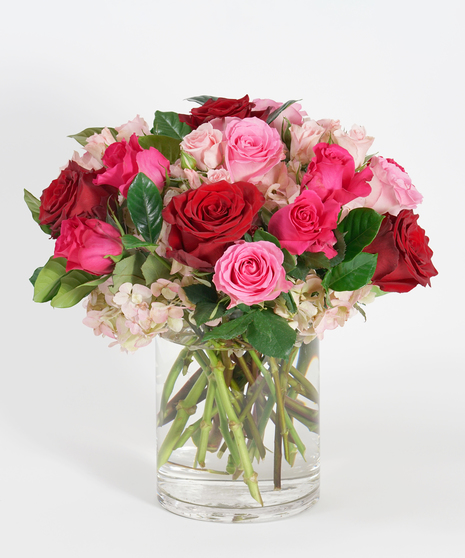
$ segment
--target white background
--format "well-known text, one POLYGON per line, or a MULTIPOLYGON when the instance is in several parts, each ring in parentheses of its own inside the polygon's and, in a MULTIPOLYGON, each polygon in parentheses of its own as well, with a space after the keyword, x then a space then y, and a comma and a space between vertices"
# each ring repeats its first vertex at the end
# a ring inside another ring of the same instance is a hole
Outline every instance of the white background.
POLYGON ((463 13, 461 1, 245 1, 196 1, 86 0, 71 2, 25 0, 4 6, 0 23, 1 203, 2 254, 1 258, 2 362, 0 377, 0 556, 9 558, 45 556, 49 558, 187 556, 265 556, 290 555, 362 557, 465 556, 465 500, 464 309, 464 66, 463 13), (156 504, 154 352, 153 346, 127 357, 80 323, 85 313, 81 306, 64 311, 33 303, 28 277, 51 256, 53 244, 34 224, 21 197, 24 186, 38 198, 78 146, 66 136, 91 126, 119 125, 140 114, 150 122, 155 110, 186 112, 192 106, 185 97, 206 94, 236 98, 245 94, 282 101, 299 97, 312 118, 339 118, 345 127, 361 123, 376 139, 373 149, 405 166, 425 200, 417 212, 430 238, 439 275, 428 289, 419 287, 409 294, 384 296, 367 309, 368 323, 357 317, 336 332, 328 332, 322 346, 322 490, 319 505, 296 517, 276 523, 228 526, 196 522, 168 514, 156 504))

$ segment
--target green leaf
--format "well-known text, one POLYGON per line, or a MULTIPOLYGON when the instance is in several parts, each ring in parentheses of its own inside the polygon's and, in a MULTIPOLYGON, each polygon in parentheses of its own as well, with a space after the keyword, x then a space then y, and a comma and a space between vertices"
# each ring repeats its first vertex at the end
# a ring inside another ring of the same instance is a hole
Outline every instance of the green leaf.
POLYGON ((344 262, 333 268, 327 273, 322 282, 325 289, 331 288, 335 291, 352 291, 361 288, 369 283, 376 269, 377 258, 377 254, 360 253, 348 262, 344 262))
POLYGON ((191 127, 186 124, 187 123, 180 122, 178 114, 174 112, 166 112, 156 111, 153 127, 151 131, 153 135, 160 135, 181 140, 192 131, 191 127))
POLYGON ((247 340, 257 351, 268 356, 278 358, 286 358, 290 353, 296 341, 296 332, 289 325, 287 321, 270 310, 259 312, 253 314, 254 318, 247 329, 247 340))
POLYGON ((138 173, 129 188, 127 198, 127 206, 133 222, 143 238, 148 242, 155 243, 161 231, 163 221, 162 218, 163 202, 159 191, 156 185, 143 173, 138 173))
POLYGON ((285 103, 278 108, 269 115, 267 119, 267 124, 271 124, 279 115, 291 105, 299 101, 297 100, 290 100, 285 103))
POLYGON ((227 340, 232 339, 237 337, 246 331, 248 325, 252 322, 257 311, 254 311, 234 319, 228 322, 224 323, 208 332, 204 335, 203 340, 204 341, 220 339, 227 340))
POLYGON ((215 97, 206 95, 202 95, 202 96, 191 97, 185 100, 195 102, 201 105, 202 105, 211 99, 215 102, 218 98, 219 97, 215 97))
POLYGON ((67 262, 65 258, 57 258, 51 257, 38 274, 34 286, 34 292, 33 301, 41 303, 50 301, 58 291, 60 286, 60 280, 66 273, 66 264, 67 262))
POLYGON ((39 224, 41 229, 47 234, 51 234, 51 228, 47 225, 41 225, 39 217, 40 211, 40 204, 41 206, 40 200, 34 197, 31 193, 24 189, 24 199, 30 211, 35 222, 39 224))
POLYGON ((175 163, 180 157, 180 140, 164 135, 147 135, 139 137, 139 143, 142 148, 147 149, 154 147, 164 155, 171 163, 175 163))
POLYGON ((385 218, 372 209, 368 208, 358 208, 350 211, 348 214, 338 226, 338 230, 344 234, 344 240, 346 244, 346 249, 344 261, 347 262, 351 260, 373 241, 379 230, 383 218, 385 218))
POLYGON ((138 284, 147 285, 142 271, 142 267, 145 261, 145 257, 141 252, 137 252, 134 254, 124 259, 117 263, 113 271, 113 286, 109 288, 112 292, 116 293, 122 284, 128 282, 132 284, 138 284))
POLYGON ((36 269, 33 274, 29 279, 29 280, 33 286, 34 286, 38 276, 40 272, 43 268, 44 267, 40 267, 36 269))
POLYGON ((296 256, 291 254, 287 249, 282 249, 284 256, 283 266, 286 272, 288 273, 293 270, 296 266, 297 264, 297 260, 296 256))
POLYGON ((80 270, 72 270, 60 279, 60 287, 57 293, 51 301, 51 306, 58 308, 68 308, 74 306, 79 302, 99 285, 105 281, 110 276, 108 275, 98 277, 80 270))
POLYGON ((295 314, 297 311, 297 307, 293 298, 289 293, 283 292, 282 292, 280 296, 284 299, 287 307, 292 314, 295 314))
POLYGON ((189 299, 193 304, 197 304, 201 302, 208 302, 213 303, 216 305, 218 301, 218 296, 217 292, 214 288, 201 284, 194 284, 187 286, 183 287, 186 294, 189 299))
POLYGON ((199 302, 196 306, 193 316, 197 325, 201 325, 209 321, 216 319, 220 317, 225 314, 226 308, 226 304, 222 303, 206 302, 199 302))
POLYGON ((254 242, 261 241, 267 241, 272 243, 281 249, 281 245, 279 241, 276 237, 269 233, 261 229, 257 229, 254 234, 253 240, 254 242))
MULTIPOLYGON (((87 139, 94 134, 100 134, 104 127, 92 127, 84 130, 78 133, 79 134, 70 135, 67 137, 74 139, 84 147, 87 143, 87 139)), ((113 128, 109 128, 109 129, 115 139, 117 135, 117 131, 113 128)))
POLYGON ((141 247, 152 246, 156 246, 150 242, 146 242, 141 240, 134 236, 129 234, 126 234, 122 236, 123 247, 127 250, 135 249, 141 247))
POLYGON ((169 262, 157 255, 149 254, 146 260, 141 267, 141 270, 146 282, 146 285, 149 286, 156 281, 161 278, 170 279, 171 276, 170 271, 171 266, 169 262))

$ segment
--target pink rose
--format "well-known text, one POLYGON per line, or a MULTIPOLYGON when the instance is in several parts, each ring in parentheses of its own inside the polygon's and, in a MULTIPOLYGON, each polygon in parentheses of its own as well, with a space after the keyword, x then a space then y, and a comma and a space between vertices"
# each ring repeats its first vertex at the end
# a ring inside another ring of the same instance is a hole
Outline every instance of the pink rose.
POLYGON ((348 134, 339 129, 334 131, 332 135, 334 141, 339 145, 347 150, 352 156, 355 162, 355 168, 357 168, 364 164, 366 155, 374 141, 374 137, 368 136, 366 134, 365 128, 361 126, 353 125, 348 134))
POLYGON ((192 156, 195 160, 198 169, 204 171, 210 169, 214 169, 221 164, 223 158, 222 145, 223 135, 220 130, 215 130, 211 124, 208 122, 201 125, 183 138, 180 147, 184 152, 192 156))
POLYGON ((335 131, 340 129, 340 120, 326 119, 321 119, 317 121, 318 125, 324 128, 325 131, 320 141, 323 142, 328 142, 332 136, 335 131))
MULTIPOLYGON (((270 125, 274 128, 281 134, 281 133, 283 127, 284 117, 292 124, 301 125, 303 121, 303 117, 307 116, 307 114, 299 103, 294 103, 285 109, 270 125)), ((271 106, 271 112, 273 112, 284 104, 270 99, 256 99, 253 101, 256 110, 264 110, 271 106)))
POLYGON ((283 292, 287 292, 294 284, 286 280, 285 271, 282 265, 284 258, 282 251, 273 243, 267 241, 249 242, 239 241, 234 245, 230 246, 216 263, 213 281, 217 289, 231 297, 230 308, 240 303, 248 305, 258 304, 264 301, 276 299, 283 292))
POLYGON ((231 182, 231 180, 229 174, 227 170, 223 168, 219 168, 221 169, 209 170, 207 173, 207 178, 206 182, 211 183, 213 183, 223 181, 231 182))
POLYGON ((299 255, 306 251, 313 252, 324 252, 329 259, 333 257, 338 253, 333 247, 336 241, 333 231, 337 226, 337 222, 340 205, 337 201, 329 199, 324 203, 316 192, 306 190, 296 198, 295 202, 278 210, 271 218, 267 230, 279 240, 283 248, 287 249, 292 254, 299 255))
POLYGON ((150 131, 149 127, 146 121, 141 117, 138 114, 133 120, 129 121, 125 124, 115 128, 118 133, 116 138, 119 142, 123 139, 129 141, 131 136, 134 134, 137 136, 148 135, 150 131))
POLYGON ((325 129, 313 120, 304 122, 302 125, 292 125, 290 129, 291 138, 290 155, 292 160, 296 160, 303 164, 308 164, 314 155, 314 146, 319 143, 321 138, 325 131, 325 129))
POLYGON ((87 138, 86 146, 85 144, 84 148, 85 150, 100 163, 101 163, 104 154, 108 146, 116 142, 116 141, 111 132, 106 126, 99 134, 96 133, 87 138))
POLYGON ((54 256, 67 258, 66 272, 76 268, 95 275, 103 275, 111 272, 115 264, 110 258, 104 258, 108 255, 119 256, 123 250, 120 233, 113 227, 106 222, 95 219, 86 219, 79 217, 74 217, 62 222, 60 235, 56 242, 54 256))
POLYGON ((300 193, 300 187, 289 174, 287 166, 283 161, 277 165, 262 178, 257 187, 264 195, 266 201, 264 207, 271 210, 287 205, 293 202, 300 193))
POLYGON ((422 201, 422 196, 413 185, 409 176, 401 166, 391 159, 385 159, 382 157, 373 157, 370 162, 370 167, 373 173, 373 177, 370 182, 371 190, 371 194, 367 197, 354 200, 349 206, 350 208, 359 207, 366 207, 371 208, 381 214, 387 213, 396 216, 404 209, 415 209, 422 201))
POLYGON ((161 191, 165 185, 166 174, 170 169, 170 162, 156 149, 152 147, 145 151, 139 144, 137 136, 133 133, 128 143, 124 138, 119 142, 113 143, 107 148, 103 157, 103 162, 107 170, 96 178, 95 184, 106 184, 118 188, 123 196, 127 198, 127 193, 130 186, 136 175, 140 172, 142 172, 155 183, 161 191))
POLYGON ((302 191, 308 189, 317 192, 321 200, 334 199, 342 206, 358 197, 367 197, 372 190, 367 182, 372 178, 372 171, 368 166, 362 171, 356 173, 354 160, 351 154, 344 148, 335 144, 319 143, 314 148, 315 156, 311 161, 301 183, 302 191))
POLYGON ((226 166, 233 181, 245 181, 255 183, 265 174, 281 161, 284 157, 283 145, 278 131, 259 119, 255 117, 249 118, 232 120, 226 127, 225 136, 227 143, 225 155, 226 166))

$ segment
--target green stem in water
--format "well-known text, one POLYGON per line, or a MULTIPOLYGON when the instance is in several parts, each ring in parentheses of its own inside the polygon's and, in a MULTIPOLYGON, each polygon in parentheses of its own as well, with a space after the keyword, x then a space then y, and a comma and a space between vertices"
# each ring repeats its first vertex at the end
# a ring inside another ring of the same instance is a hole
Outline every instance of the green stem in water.
POLYGON ((189 352, 189 348, 185 346, 179 354, 172 367, 168 375, 163 388, 160 404, 158 416, 158 425, 162 424, 164 419, 166 407, 170 396, 174 388, 174 386, 179 375, 183 369, 185 360, 189 352))
POLYGON ((201 431, 201 435, 196 457, 196 460, 201 467, 205 467, 205 458, 207 450, 209 435, 212 428, 212 419, 213 404, 215 399, 216 385, 211 381, 209 381, 205 403, 203 417, 200 427, 201 431))
POLYGON ((210 359, 212 371, 217 383, 218 396, 222 403, 229 419, 229 425, 233 434, 240 455, 241 465, 244 472, 244 479, 253 498, 263 506, 263 501, 258 487, 257 474, 253 469, 248 452, 244 435, 242 429, 242 424, 239 420, 230 399, 229 391, 226 385, 223 373, 224 367, 213 351, 207 349, 207 353, 210 359))
POLYGON ((282 439, 285 459, 289 462, 290 455, 289 454, 288 430, 285 418, 284 399, 284 394, 282 390, 280 372, 276 361, 274 358, 270 358, 270 362, 276 393, 276 397, 278 421, 282 439))
POLYGON ((319 402, 319 395, 317 390, 305 376, 296 368, 292 366, 290 369, 290 375, 294 377, 300 384, 305 393, 305 396, 312 401, 318 404, 319 402))
POLYGON ((159 450, 157 461, 159 468, 167 462, 177 443, 181 435, 190 416, 195 413, 197 403, 207 383, 207 377, 203 373, 198 379, 185 399, 177 404, 177 414, 159 450))

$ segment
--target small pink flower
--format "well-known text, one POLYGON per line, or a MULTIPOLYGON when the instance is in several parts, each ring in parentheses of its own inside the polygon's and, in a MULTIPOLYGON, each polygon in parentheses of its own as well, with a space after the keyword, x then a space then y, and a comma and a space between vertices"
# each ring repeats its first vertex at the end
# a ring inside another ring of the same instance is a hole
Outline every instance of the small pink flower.
POLYGON ((226 126, 225 135, 227 143, 225 155, 226 166, 233 181, 245 181, 255 183, 284 158, 283 146, 278 131, 256 117, 241 119, 234 119, 226 126))
POLYGON ((248 305, 258 304, 264 301, 276 299, 283 292, 287 292, 294 284, 285 279, 285 271, 282 265, 284 258, 282 251, 274 244, 266 241, 250 242, 239 241, 234 245, 229 247, 215 265, 215 273, 213 277, 213 281, 217 289, 230 296, 231 300, 229 308, 241 303, 248 305))
POLYGON ((422 196, 412 183, 410 178, 403 168, 391 159, 385 159, 382 157, 373 157, 370 162, 370 167, 373 173, 373 177, 370 182, 371 190, 371 194, 365 198, 358 198, 348 205, 352 209, 356 207, 366 207, 371 208, 381 214, 387 213, 396 216, 404 209, 415 209, 422 201, 422 196))
POLYGON ((195 160, 199 170, 206 171, 209 169, 214 169, 221 164, 223 157, 222 147, 223 135, 220 130, 215 130, 209 122, 201 125, 183 138, 180 147, 184 152, 192 156, 195 160))
POLYGON ((207 182, 212 183, 218 182, 224 180, 231 183, 231 179, 229 173, 226 169, 222 168, 219 169, 211 170, 210 169, 207 173, 207 182))

